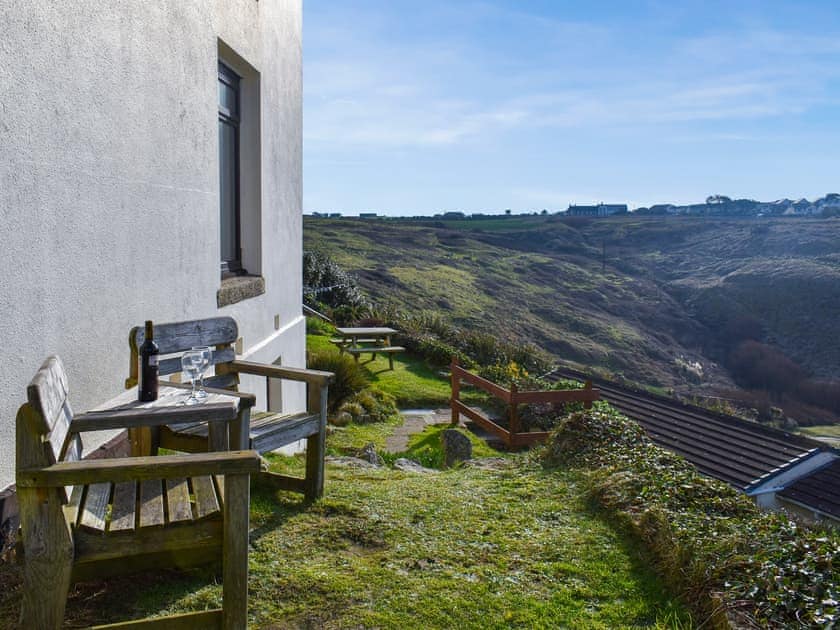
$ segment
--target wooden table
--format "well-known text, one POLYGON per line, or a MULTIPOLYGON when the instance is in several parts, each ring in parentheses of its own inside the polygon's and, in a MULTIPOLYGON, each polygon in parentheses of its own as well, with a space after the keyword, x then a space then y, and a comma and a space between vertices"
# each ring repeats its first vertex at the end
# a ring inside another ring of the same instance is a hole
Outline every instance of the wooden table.
POLYGON ((360 343, 372 343, 381 346, 391 346, 391 335, 397 333, 395 329, 384 327, 344 327, 335 329, 342 338, 343 345, 339 346, 342 350, 347 347, 358 347, 360 343))
POLYGON ((371 352, 371 360, 375 359, 378 352, 388 356, 390 369, 394 370, 393 355, 404 351, 405 348, 391 345, 391 335, 399 332, 391 328, 385 327, 348 327, 350 328, 335 328, 341 338, 330 340, 339 347, 340 352, 347 352, 353 355, 357 363, 361 352, 371 352))
POLYGON ((253 397, 229 394, 219 390, 207 389, 208 396, 200 404, 186 405, 184 401, 189 397, 190 385, 160 381, 158 399, 150 402, 139 402, 137 385, 73 420, 80 430, 99 430, 123 428, 126 415, 133 411, 144 417, 145 429, 130 429, 130 436, 133 456, 151 455, 153 442, 152 433, 156 427, 178 423, 208 422, 209 439, 208 450, 214 451, 231 450, 246 450, 248 446, 248 426, 249 412, 254 403, 253 397))

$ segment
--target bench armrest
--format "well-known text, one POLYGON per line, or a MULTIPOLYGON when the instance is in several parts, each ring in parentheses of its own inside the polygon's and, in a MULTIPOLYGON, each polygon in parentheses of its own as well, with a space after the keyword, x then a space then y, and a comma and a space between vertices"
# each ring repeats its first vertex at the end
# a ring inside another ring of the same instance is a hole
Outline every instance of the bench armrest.
POLYGON ((17 486, 39 488, 110 482, 118 482, 189 477, 204 475, 250 474, 260 471, 260 460, 258 454, 253 450, 198 454, 123 458, 62 462, 45 468, 21 469, 17 471, 17 486))
POLYGON ((219 403, 209 403, 190 407, 179 407, 175 412, 171 407, 153 408, 138 408, 101 411, 93 411, 76 415, 71 422, 71 430, 75 432, 92 431, 108 429, 120 429, 166 425, 176 422, 220 421, 229 422, 237 418, 237 409, 229 404, 219 403))
POLYGON ((333 373, 300 368, 283 367, 267 364, 238 360, 234 360, 229 365, 233 371, 241 373, 264 376, 271 378, 286 379, 306 382, 321 387, 325 386, 333 382, 335 377, 333 373))

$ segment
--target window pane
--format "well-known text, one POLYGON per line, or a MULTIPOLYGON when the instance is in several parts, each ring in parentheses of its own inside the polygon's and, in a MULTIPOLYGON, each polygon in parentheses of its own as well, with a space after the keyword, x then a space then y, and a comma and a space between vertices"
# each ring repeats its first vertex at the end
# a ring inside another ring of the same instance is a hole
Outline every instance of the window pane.
POLYGON ((237 244, 237 197, 236 130, 234 126, 220 119, 219 124, 219 136, 220 192, 221 228, 221 261, 231 261, 238 259, 237 244))
POLYGON ((219 80, 219 103, 221 107, 227 110, 231 116, 238 117, 239 113, 237 91, 235 88, 219 80))

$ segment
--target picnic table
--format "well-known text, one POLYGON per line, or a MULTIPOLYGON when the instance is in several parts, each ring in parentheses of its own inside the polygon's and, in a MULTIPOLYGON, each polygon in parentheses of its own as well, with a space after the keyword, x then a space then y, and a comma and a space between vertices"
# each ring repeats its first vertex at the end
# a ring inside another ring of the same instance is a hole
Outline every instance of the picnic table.
POLYGON ((390 369, 393 370, 393 355, 405 351, 405 347, 391 346, 391 336, 399 331, 388 327, 340 327, 335 329, 340 337, 330 340, 337 345, 341 353, 346 352, 353 355, 357 363, 360 355, 367 352, 371 353, 371 360, 375 359, 377 354, 383 354, 388 356, 390 369))

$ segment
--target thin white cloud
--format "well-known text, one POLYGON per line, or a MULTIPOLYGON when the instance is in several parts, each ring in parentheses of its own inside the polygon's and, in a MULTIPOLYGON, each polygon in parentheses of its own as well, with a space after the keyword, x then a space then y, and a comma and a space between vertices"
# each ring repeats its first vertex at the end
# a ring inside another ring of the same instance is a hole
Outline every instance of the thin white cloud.
POLYGON ((730 32, 668 40, 658 53, 634 51, 625 34, 611 25, 561 21, 488 2, 432 4, 428 11, 465 26, 486 19, 513 21, 544 42, 539 56, 507 57, 505 44, 486 40, 468 30, 443 35, 423 34, 404 39, 392 34, 399 17, 383 11, 360 14, 349 24, 340 13, 309 41, 305 80, 305 137, 308 142, 389 147, 444 146, 481 139, 518 129, 633 127, 709 122, 734 123, 800 114, 828 101, 825 83, 840 76, 840 42, 833 38, 763 29, 730 32))

